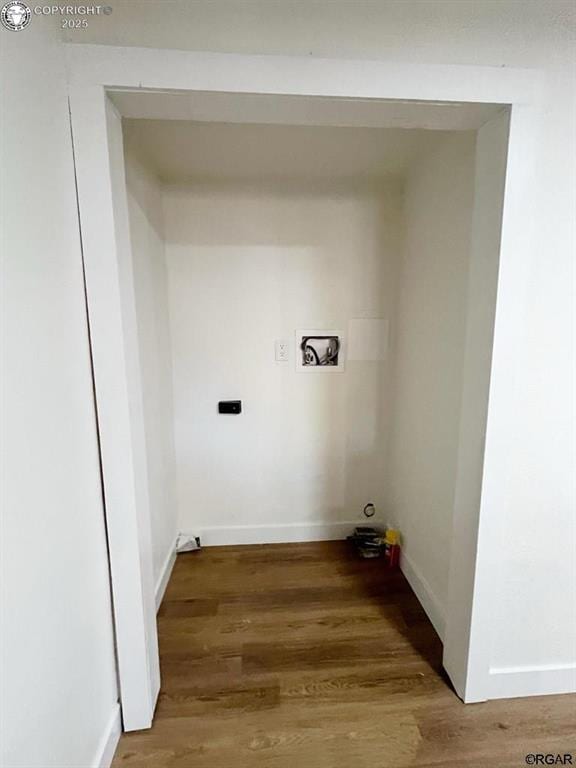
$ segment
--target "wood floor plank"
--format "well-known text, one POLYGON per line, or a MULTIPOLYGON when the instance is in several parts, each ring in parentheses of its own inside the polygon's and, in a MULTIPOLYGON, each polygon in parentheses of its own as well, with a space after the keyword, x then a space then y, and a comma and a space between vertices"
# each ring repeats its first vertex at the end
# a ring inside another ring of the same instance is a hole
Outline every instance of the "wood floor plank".
POLYGON ((528 752, 574 752, 575 697, 546 697, 464 706, 453 692, 441 668, 441 643, 401 572, 386 571, 381 560, 359 561, 345 542, 316 543, 212 548, 178 557, 158 618, 162 684, 153 728, 122 736, 112 768, 418 768, 510 768, 523 765, 528 752))

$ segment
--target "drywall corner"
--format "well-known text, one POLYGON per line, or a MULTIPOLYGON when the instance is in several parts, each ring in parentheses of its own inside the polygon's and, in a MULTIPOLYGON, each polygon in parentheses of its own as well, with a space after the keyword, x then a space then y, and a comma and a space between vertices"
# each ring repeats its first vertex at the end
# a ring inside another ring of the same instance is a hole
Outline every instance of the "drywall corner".
POLYGON ((391 324, 391 363, 393 367, 393 403, 389 438, 387 474, 387 510, 389 518, 402 534, 404 572, 440 635, 444 635, 449 576, 448 548, 452 537, 453 512, 459 441, 459 421, 466 320, 466 308, 474 184, 475 134, 471 132, 449 133, 430 151, 418 158, 407 175, 404 190, 404 245, 398 261, 396 311, 391 324))
POLYGON ((167 288, 167 273, 164 250, 164 232, 160 183, 128 138, 124 137, 126 184, 132 251, 135 299, 148 477, 153 568, 156 593, 165 573, 166 565, 174 550, 174 542, 177 535, 176 492, 176 467, 173 424, 172 365, 167 288))

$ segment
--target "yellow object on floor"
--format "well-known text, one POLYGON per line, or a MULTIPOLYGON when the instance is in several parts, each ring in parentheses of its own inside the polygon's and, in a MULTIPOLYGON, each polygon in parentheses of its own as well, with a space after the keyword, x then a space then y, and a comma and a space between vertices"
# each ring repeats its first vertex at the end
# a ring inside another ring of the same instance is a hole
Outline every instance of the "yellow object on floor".
POLYGON ((396 529, 387 529, 385 537, 385 543, 391 546, 398 545, 399 543, 399 531, 396 529))

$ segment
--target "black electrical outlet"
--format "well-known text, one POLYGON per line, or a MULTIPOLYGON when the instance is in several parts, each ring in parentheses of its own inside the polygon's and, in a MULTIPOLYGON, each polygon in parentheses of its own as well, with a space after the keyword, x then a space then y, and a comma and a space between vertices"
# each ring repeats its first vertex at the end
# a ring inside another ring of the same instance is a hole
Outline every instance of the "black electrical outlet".
POLYGON ((242 404, 240 400, 231 400, 229 401, 220 401, 218 404, 218 410, 219 414, 233 414, 237 415, 241 413, 242 409, 242 404))

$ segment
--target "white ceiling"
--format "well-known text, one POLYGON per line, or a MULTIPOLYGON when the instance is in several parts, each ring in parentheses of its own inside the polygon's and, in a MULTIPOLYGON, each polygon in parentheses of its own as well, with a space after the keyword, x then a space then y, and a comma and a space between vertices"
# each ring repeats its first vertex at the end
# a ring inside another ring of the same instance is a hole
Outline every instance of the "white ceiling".
POLYGON ((324 180, 377 179, 386 176, 402 176, 421 153, 429 151, 447 134, 439 131, 354 127, 269 125, 196 122, 173 120, 140 120, 124 119, 125 138, 163 182, 174 183, 195 179, 200 180, 299 179, 303 178, 324 180))
POLYGON ((123 117, 125 135, 137 152, 164 182, 178 182, 193 179, 332 179, 373 179, 404 175, 413 161, 439 143, 448 130, 475 130, 505 107, 491 104, 396 101, 241 93, 125 90, 111 92, 110 96, 123 117))

